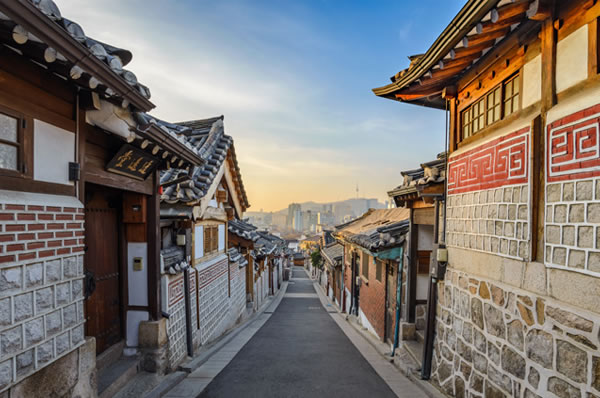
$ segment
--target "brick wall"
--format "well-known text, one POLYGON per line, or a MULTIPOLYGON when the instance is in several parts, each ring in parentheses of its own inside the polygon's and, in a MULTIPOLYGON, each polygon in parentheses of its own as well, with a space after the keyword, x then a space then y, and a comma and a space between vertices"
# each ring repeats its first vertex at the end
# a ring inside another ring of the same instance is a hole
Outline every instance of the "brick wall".
MULTIPOLYGON (((382 272, 381 281, 376 280, 376 266, 373 262, 373 257, 369 256, 368 283, 363 282, 360 288, 359 302, 359 306, 365 316, 373 327, 378 337, 383 340, 385 334, 385 270, 382 272)), ((360 272, 362 276, 362 257, 365 253, 361 251, 361 268, 360 272)))
POLYGON ((2 191, 1 200, 15 196, 14 201, 0 202, 0 392, 77 348, 84 342, 83 268, 84 228, 84 211, 81 204, 75 198, 58 196, 14 193, 2 191))
POLYGON ((226 329, 223 320, 226 318, 229 307, 229 300, 228 293, 229 289, 228 272, 228 260, 227 256, 223 255, 216 262, 205 268, 201 265, 197 266, 198 272, 198 298, 200 313, 200 336, 201 344, 205 344, 219 337, 226 329))
POLYGON ((186 324, 185 289, 184 291, 184 273, 180 273, 176 275, 162 275, 162 286, 166 293, 167 298, 163 305, 163 309, 170 315, 167 319, 168 353, 168 366, 170 370, 175 370, 177 366, 187 355, 186 324))

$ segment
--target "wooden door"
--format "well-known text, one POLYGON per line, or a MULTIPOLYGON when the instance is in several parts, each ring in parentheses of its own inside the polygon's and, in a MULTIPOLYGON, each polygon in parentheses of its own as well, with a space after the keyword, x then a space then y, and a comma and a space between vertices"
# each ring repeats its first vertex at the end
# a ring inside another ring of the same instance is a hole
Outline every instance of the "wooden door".
POLYGON ((87 196, 91 199, 86 201, 85 214, 85 239, 87 250, 85 254, 85 263, 86 271, 91 273, 95 282, 95 289, 86 300, 86 335, 95 337, 97 354, 99 354, 112 345, 120 341, 122 336, 119 290, 120 290, 119 275, 119 216, 118 203, 114 203, 106 194, 98 191, 87 196))
POLYGON ((395 309, 397 298, 397 289, 396 272, 394 272, 394 267, 391 263, 386 266, 386 293, 387 291, 386 300, 386 328, 385 337, 387 341, 393 342, 394 336, 394 324, 396 315, 395 313, 395 309))

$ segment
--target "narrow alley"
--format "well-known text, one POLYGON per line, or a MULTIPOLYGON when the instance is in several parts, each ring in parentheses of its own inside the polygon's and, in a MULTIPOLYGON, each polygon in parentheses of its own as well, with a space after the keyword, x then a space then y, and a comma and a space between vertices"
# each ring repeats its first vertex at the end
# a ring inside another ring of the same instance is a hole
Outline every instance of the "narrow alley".
MULTIPOLYGON (((324 307, 313 282, 302 267, 294 266, 290 281, 281 301, 271 316, 268 309, 262 316, 270 317, 250 340, 240 349, 239 341, 243 336, 232 341, 166 395, 168 398, 185 397, 333 397, 366 396, 381 397, 426 397, 425 393, 394 370, 392 389, 371 365, 389 365, 377 354, 364 357, 359 350, 338 326, 331 315, 340 316, 331 306, 324 307), (226 364, 228 355, 234 358, 226 364)), ((362 344, 369 345, 365 339, 362 344)))

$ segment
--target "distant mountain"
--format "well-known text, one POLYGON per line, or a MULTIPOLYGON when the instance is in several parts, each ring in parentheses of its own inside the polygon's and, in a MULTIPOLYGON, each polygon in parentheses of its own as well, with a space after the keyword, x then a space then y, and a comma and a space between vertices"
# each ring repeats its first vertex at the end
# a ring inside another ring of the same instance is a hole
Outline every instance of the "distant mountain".
MULTIPOLYGON (((328 205, 332 205, 334 209, 348 206, 353 212, 362 214, 366 209, 371 208, 381 209, 386 207, 385 203, 381 203, 375 198, 354 198, 339 201, 322 203, 311 201, 300 203, 302 211, 309 211, 307 210, 318 212, 324 211, 324 206, 328 205)), ((280 214, 287 215, 289 209, 285 208, 275 212, 280 214)))

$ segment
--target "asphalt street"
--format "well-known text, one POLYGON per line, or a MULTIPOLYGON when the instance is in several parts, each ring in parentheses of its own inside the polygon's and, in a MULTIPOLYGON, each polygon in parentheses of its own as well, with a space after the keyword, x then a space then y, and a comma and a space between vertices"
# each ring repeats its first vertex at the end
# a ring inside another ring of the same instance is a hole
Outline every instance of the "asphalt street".
POLYGON ((294 267, 293 276, 281 303, 266 323, 238 353, 233 359, 202 392, 201 397, 356 397, 383 398, 396 396, 360 353, 337 325, 321 304, 312 282, 301 267, 294 267))

